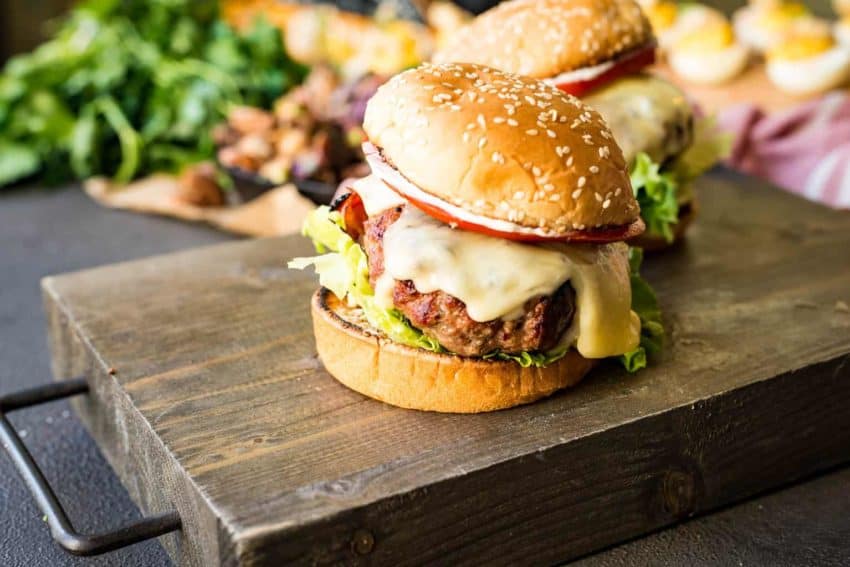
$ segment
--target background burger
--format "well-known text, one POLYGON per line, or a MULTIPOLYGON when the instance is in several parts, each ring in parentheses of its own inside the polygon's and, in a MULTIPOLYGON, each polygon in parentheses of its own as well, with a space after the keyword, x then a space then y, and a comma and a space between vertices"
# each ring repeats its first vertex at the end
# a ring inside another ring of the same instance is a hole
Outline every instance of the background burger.
POLYGON ((725 152, 729 143, 715 131, 712 121, 698 118, 684 94, 672 84, 642 72, 655 61, 657 44, 649 22, 635 0, 512 0, 487 11, 461 30, 435 56, 435 61, 463 61, 477 63, 544 80, 571 94, 581 97, 602 114, 622 149, 630 169, 632 185, 648 229, 636 244, 649 248, 658 248, 670 243, 684 232, 695 211, 691 181, 716 163, 725 152))
POLYGON ((598 358, 619 357, 630 371, 646 365, 646 349, 658 349, 662 331, 653 293, 630 269, 628 247, 622 242, 644 230, 621 151, 599 115, 579 101, 542 82, 470 64, 425 65, 393 77, 368 103, 364 127, 370 141, 364 146, 373 174, 360 180, 331 208, 319 208, 306 222, 304 231, 326 255, 292 260, 290 267, 314 265, 323 287, 314 295, 312 306, 317 350, 327 370, 344 384, 364 394, 403 407, 452 412, 480 412, 530 402, 579 381, 598 358))

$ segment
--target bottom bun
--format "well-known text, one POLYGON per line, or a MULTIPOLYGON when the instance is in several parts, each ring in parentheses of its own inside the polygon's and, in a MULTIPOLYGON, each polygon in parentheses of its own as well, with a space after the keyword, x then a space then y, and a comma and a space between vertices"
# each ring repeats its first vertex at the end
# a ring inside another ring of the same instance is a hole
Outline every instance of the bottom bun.
POLYGON ((697 210, 695 201, 684 205, 680 209, 680 214, 678 223, 674 227, 674 237, 673 241, 669 242, 662 237, 654 236, 650 236, 645 233, 629 241, 629 245, 642 248, 645 252, 653 252, 663 250, 672 246, 681 240, 684 236, 684 234, 695 218, 697 210))
POLYGON ((327 371, 344 385, 369 397, 404 408, 453 413, 475 413, 503 409, 535 401, 579 382, 595 363, 572 350, 563 358, 544 368, 531 367, 525 368, 512 361, 493 361, 436 353, 406 346, 392 341, 371 328, 358 308, 350 308, 327 289, 321 288, 313 295, 312 310, 317 351, 327 371))

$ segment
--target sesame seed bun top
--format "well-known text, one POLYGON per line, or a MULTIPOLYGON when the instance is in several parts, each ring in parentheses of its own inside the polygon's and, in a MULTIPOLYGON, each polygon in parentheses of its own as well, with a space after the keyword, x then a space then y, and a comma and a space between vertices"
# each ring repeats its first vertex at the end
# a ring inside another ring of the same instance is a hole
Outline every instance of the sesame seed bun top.
POLYGON ((651 25, 635 0, 513 0, 502 3, 482 14, 454 35, 450 40, 432 59, 436 62, 464 61, 478 63, 503 70, 539 78, 546 78, 606 62, 616 57, 647 45, 654 41, 651 25))
POLYGON ((629 225, 639 219, 639 208, 634 198, 623 154, 598 112, 544 82, 471 64, 427 64, 397 75, 381 87, 367 105, 364 128, 372 144, 380 149, 385 159, 421 190, 474 214, 556 234, 576 230, 629 225))

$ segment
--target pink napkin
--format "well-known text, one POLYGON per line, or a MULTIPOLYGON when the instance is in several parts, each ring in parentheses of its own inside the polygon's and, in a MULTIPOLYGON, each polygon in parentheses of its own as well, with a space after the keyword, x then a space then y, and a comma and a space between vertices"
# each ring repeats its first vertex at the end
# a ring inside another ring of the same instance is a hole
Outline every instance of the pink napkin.
POLYGON ((818 100, 804 103, 790 110, 768 115, 751 104, 733 106, 721 112, 718 118, 722 128, 734 135, 733 149, 728 164, 733 168, 768 179, 780 186, 811 200, 836 208, 850 209, 850 96, 844 93, 832 93, 818 100))

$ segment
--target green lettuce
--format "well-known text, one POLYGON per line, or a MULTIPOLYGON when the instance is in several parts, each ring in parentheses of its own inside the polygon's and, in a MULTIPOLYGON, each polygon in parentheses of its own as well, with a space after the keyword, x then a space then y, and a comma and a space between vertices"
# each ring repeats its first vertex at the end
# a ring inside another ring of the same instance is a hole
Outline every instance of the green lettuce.
POLYGON ((369 281, 368 264, 365 252, 344 230, 344 220, 338 212, 332 211, 325 205, 313 211, 305 221, 302 232, 314 241, 319 256, 296 258, 288 263, 289 268, 302 269, 312 265, 319 276, 320 284, 333 292, 336 296, 360 307, 370 324, 398 343, 435 352, 445 351, 439 343, 412 326, 397 309, 385 309, 377 305, 373 289, 369 281))
MULTIPOLYGON (((291 269, 303 269, 312 265, 319 276, 320 284, 350 303, 360 307, 370 324, 383 332, 393 341, 413 347, 439 353, 448 352, 439 342, 412 326, 405 316, 396 309, 388 309, 378 306, 369 279, 367 257, 362 248, 345 232, 344 221, 341 214, 323 206, 314 210, 307 218, 301 232, 312 239, 320 256, 294 258, 287 264, 291 269)), ((632 307, 640 316, 642 324, 649 326, 642 331, 641 346, 633 352, 621 357, 624 365, 631 373, 646 366, 646 354, 660 351, 663 329, 660 323, 660 315, 654 293, 638 273, 641 255, 639 249, 633 249, 630 255, 632 290, 632 307)), ((487 354, 483 359, 512 361, 524 367, 544 367, 564 357, 571 348, 568 344, 546 352, 503 353, 499 351, 487 354)))
POLYGON ((663 347, 665 332, 662 321, 661 311, 655 293, 649 284, 641 276, 639 272, 643 257, 643 251, 639 248, 629 248, 630 277, 632 290, 632 309, 639 316, 641 323, 640 345, 634 350, 619 357, 621 363, 628 372, 633 373, 647 366, 649 357, 659 354, 663 347))
POLYGON ((674 173, 669 171, 660 173, 661 166, 653 161, 646 153, 638 153, 631 174, 631 184, 641 211, 641 216, 644 220, 647 234, 662 237, 668 242, 672 242, 674 238, 673 226, 678 223, 679 209, 677 194, 679 182, 674 173))
POLYGON ((694 142, 686 151, 673 161, 663 166, 654 162, 646 153, 639 153, 632 167, 630 177, 635 196, 641 208, 641 215, 647 225, 647 235, 660 237, 671 243, 674 238, 674 225, 678 223, 680 205, 690 200, 689 195, 691 182, 727 156, 731 148, 731 137, 719 130, 713 118, 703 118, 697 120, 694 127, 694 142))

